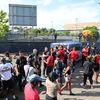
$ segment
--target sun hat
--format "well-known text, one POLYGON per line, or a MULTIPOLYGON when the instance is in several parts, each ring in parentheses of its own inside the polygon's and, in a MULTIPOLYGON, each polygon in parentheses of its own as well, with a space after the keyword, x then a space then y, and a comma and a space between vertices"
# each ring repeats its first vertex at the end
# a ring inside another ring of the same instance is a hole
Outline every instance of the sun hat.
POLYGON ((39 76, 35 74, 32 75, 29 77, 29 82, 40 81, 42 81, 44 79, 39 76))

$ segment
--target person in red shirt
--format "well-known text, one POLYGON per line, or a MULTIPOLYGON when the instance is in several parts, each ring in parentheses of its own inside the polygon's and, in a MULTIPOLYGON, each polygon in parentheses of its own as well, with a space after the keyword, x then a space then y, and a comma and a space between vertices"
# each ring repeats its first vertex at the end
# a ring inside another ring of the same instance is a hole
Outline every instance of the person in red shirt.
POLYGON ((27 83, 24 89, 24 92, 25 100, 40 100, 39 94, 36 88, 36 87, 38 84, 38 82, 42 81, 42 78, 39 76, 35 74, 34 74, 30 76, 29 79, 29 83, 27 83))
POLYGON ((89 46, 88 48, 87 46, 83 48, 82 51, 82 66, 85 60, 86 62, 86 57, 88 57, 89 53, 89 46))
POLYGON ((78 57, 78 53, 75 49, 74 47, 70 53, 69 52, 70 58, 72 61, 73 61, 77 59, 78 57))
POLYGON ((78 57, 78 53, 75 49, 74 47, 70 53, 69 52, 69 57, 72 62, 72 72, 74 72, 76 64, 76 60, 78 57))
POLYGON ((54 63, 53 65, 53 60, 52 51, 50 51, 48 55, 48 57, 46 61, 43 61, 47 64, 46 73, 47 77, 51 71, 52 73, 53 67, 54 63))
POLYGON ((95 61, 94 74, 94 82, 97 83, 98 83, 99 72, 100 60, 100 54, 98 52, 95 56, 95 61))
POLYGON ((61 55, 61 58, 64 62, 64 55, 65 53, 63 49, 63 46, 60 45, 58 49, 58 54, 61 55))

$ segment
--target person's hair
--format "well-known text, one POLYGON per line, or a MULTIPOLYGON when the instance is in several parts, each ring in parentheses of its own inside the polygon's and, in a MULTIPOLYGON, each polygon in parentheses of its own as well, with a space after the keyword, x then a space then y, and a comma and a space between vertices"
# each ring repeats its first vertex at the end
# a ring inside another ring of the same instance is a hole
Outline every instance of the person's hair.
POLYGON ((38 85, 38 81, 32 81, 31 83, 30 81, 32 88, 34 88, 38 85))
POLYGON ((57 75, 56 72, 51 72, 48 77, 51 82, 55 82, 58 77, 58 73, 57 75))
POLYGON ((48 55, 51 55, 52 53, 52 51, 50 51, 49 50, 48 55))
POLYGON ((57 56, 60 60, 61 56, 59 53, 57 56))
POLYGON ((1 61, 2 63, 6 63, 6 59, 3 57, 2 56, 1 61))
POLYGON ((33 54, 37 55, 35 54, 37 54, 37 49, 33 49, 33 54))
POLYGON ((10 56, 8 50, 5 54, 5 56, 9 57, 10 56))
POLYGON ((68 65, 67 63, 68 66, 72 66, 72 61, 68 61, 68 65))

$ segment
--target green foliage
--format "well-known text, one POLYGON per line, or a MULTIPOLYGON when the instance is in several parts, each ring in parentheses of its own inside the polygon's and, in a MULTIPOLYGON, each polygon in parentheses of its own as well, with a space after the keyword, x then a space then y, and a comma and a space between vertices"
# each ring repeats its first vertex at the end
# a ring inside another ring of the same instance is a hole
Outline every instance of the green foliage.
POLYGON ((69 36, 70 35, 70 31, 66 31, 65 30, 64 35, 69 36))
MULTIPOLYGON (((52 28, 51 28, 49 29, 48 30, 48 35, 52 35, 55 34, 56 30, 52 28)), ((57 34, 57 33, 56 32, 56 34, 57 34)))
POLYGON ((56 30, 51 28, 51 29, 42 28, 38 28, 32 29, 34 28, 28 28, 24 30, 24 32, 26 35, 37 36, 43 36, 47 35, 48 36, 56 33, 56 30))
POLYGON ((90 36, 88 40, 88 37, 87 40, 92 41, 97 41, 99 38, 99 34, 98 30, 96 26, 91 26, 93 27, 86 27, 82 30, 90 30, 92 33, 91 38, 90 36))
POLYGON ((7 13, 5 11, 4 13, 1 9, 0 14, 0 39, 2 40, 6 38, 7 33, 9 30, 9 26, 7 25, 8 21, 7 17, 6 19, 7 13))

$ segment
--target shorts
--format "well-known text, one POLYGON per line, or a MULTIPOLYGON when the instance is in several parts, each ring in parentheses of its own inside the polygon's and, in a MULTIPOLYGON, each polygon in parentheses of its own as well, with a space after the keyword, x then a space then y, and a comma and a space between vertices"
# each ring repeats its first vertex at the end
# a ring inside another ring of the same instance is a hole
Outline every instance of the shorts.
POLYGON ((45 100, 57 100, 57 97, 50 97, 47 93, 46 96, 45 100))
POLYGON ((95 73, 96 72, 99 72, 99 64, 96 64, 94 68, 95 73))
POLYGON ((65 79, 66 82, 69 82, 71 78, 71 75, 66 74, 65 79))

